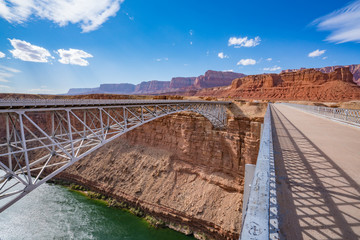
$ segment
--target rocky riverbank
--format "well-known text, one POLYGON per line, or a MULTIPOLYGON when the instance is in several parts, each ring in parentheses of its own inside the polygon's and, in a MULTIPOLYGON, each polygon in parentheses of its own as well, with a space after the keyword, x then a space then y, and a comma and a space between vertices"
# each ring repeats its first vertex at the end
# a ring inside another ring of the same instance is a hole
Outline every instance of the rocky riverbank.
POLYGON ((230 112, 227 129, 222 131, 213 129, 211 123, 202 116, 191 113, 183 113, 158 119, 133 130, 101 148, 84 159, 83 159, 56 177, 80 184, 96 192, 139 209, 146 214, 167 223, 168 227, 193 235, 200 239, 208 238, 213 239, 234 239, 238 238, 241 226, 241 213, 242 203, 244 163, 256 162, 260 133, 260 127, 266 104, 235 103, 230 112))

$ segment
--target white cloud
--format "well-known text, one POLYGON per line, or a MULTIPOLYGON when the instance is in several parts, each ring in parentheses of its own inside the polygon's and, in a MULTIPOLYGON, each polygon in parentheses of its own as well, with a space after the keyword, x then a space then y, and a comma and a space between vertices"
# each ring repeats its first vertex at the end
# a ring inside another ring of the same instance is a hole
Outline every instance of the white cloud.
POLYGON ((226 58, 230 58, 222 52, 220 52, 219 54, 218 52, 218 57, 222 59, 226 58))
POLYGON ((2 52, 0 50, 0 58, 4 58, 6 55, 2 52))
POLYGON ((5 93, 9 93, 14 92, 13 88, 9 86, 5 85, 0 85, 0 92, 5 93))
POLYGON ((11 81, 8 79, 13 77, 15 73, 19 73, 21 71, 13 68, 12 68, 0 65, 0 82, 2 82, 6 83, 11 81))
POLYGON ((262 69, 265 71, 276 71, 281 70, 281 67, 274 65, 276 66, 265 68, 262 69))
POLYGON ((269 61, 272 61, 272 58, 268 58, 265 60, 269 61))
POLYGON ((259 45, 261 40, 259 36, 258 36, 253 39, 248 39, 248 37, 240 38, 242 37, 236 38, 237 37, 232 37, 228 40, 228 44, 229 46, 233 46, 233 44, 235 48, 246 47, 254 47, 258 45, 259 45))
POLYGON ((128 20, 134 21, 134 17, 130 16, 129 13, 128 13, 124 11, 124 14, 130 19, 128 20))
POLYGON ((2 69, 13 73, 17 73, 22 72, 20 70, 8 67, 0 65, 0 69, 2 69))
POLYGON ((59 54, 60 58, 58 61, 63 64, 69 64, 83 66, 88 66, 89 64, 89 62, 83 58, 89 58, 93 57, 92 55, 82 50, 76 49, 71 49, 71 48, 68 50, 62 49, 58 49, 57 53, 59 54))
POLYGON ((9 1, 0 0, 0 16, 11 23, 22 23, 28 20, 30 20, 31 16, 37 17, 41 19, 47 19, 61 26, 65 26, 70 23, 75 24, 79 24, 83 32, 89 32, 98 29, 103 23, 107 21, 109 17, 115 16, 120 7, 120 4, 125 0, 65 0, 7 0, 9 1))
POLYGON ((234 70, 232 69, 228 69, 230 70, 224 70, 221 72, 234 72, 234 70))
POLYGON ((166 57, 162 58, 158 58, 154 60, 158 62, 162 61, 166 61, 170 60, 166 57))
POLYGON ((0 70, 0 82, 11 82, 7 79, 10 78, 14 75, 11 73, 0 70))
POLYGON ((190 30, 189 32, 190 36, 192 36, 194 32, 192 31, 194 30, 190 30))
POLYGON ((10 51, 15 59, 16 58, 20 59, 24 61, 37 62, 48 62, 48 58, 52 56, 51 55, 48 50, 44 48, 34 45, 33 45, 28 42, 16 39, 8 39, 14 48, 15 49, 11 50, 10 51))
POLYGON ((190 45, 194 44, 192 43, 194 42, 190 41, 190 45))
POLYGON ((360 42, 360 0, 356 0, 351 3, 343 8, 335 11, 327 15, 317 19, 312 23, 318 26, 319 30, 331 31, 331 34, 325 39, 328 41, 337 43, 354 42, 360 42))
POLYGON ((254 65, 256 64, 256 60, 252 59, 241 59, 237 64, 237 65, 241 65, 245 66, 250 65, 254 65))
POLYGON ((326 56, 321 59, 325 60, 329 57, 326 56))
POLYGON ((326 50, 320 50, 318 49, 314 51, 309 53, 308 56, 308 57, 312 57, 312 58, 320 56, 326 52, 326 50))

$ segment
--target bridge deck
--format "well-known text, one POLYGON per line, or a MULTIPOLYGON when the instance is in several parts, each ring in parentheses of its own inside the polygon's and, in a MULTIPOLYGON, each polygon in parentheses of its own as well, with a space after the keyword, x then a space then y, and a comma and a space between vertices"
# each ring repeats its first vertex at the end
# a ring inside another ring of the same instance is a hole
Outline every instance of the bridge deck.
POLYGON ((342 124, 297 110, 288 106, 276 104, 272 108, 274 130, 274 154, 276 167, 280 223, 280 232, 287 239, 360 239, 360 128, 353 127, 342 124))

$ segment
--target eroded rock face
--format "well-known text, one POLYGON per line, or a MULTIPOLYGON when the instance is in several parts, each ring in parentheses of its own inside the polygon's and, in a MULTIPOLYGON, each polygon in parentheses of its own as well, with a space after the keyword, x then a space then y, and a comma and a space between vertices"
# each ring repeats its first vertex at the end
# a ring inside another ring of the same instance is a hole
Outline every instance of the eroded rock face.
POLYGON ((214 130, 210 122, 200 115, 183 113, 162 118, 146 124, 127 133, 118 139, 106 145, 71 167, 58 176, 82 184, 102 193, 131 203, 140 207, 149 213, 170 222, 188 226, 191 232, 203 232, 210 237, 218 239, 237 239, 240 233, 244 167, 244 163, 255 163, 259 144, 261 119, 250 119, 246 117, 232 118, 228 120, 228 128, 224 131, 214 130))
MULTIPOLYGON (((320 72, 327 73, 334 72, 335 70, 336 69, 341 68, 348 67, 350 71, 353 75, 353 82, 358 83, 356 84, 360 85, 360 64, 352 64, 354 65, 340 66, 332 66, 320 68, 315 68, 315 70, 322 71, 320 72)), ((302 69, 292 69, 284 70, 281 72, 292 72, 304 70, 304 68, 300 68, 302 69)))
POLYGON ((234 80, 230 87, 215 88, 199 90, 195 95, 200 96, 235 97, 239 98, 252 99, 283 100, 299 100, 322 101, 343 101, 360 99, 360 87, 353 83, 353 76, 348 68, 337 68, 332 72, 326 73, 313 69, 305 69, 293 72, 289 71, 278 74, 270 74, 254 75, 248 76, 234 80))
POLYGON ((154 81, 142 82, 135 87, 135 93, 152 93, 156 92, 161 91, 168 88, 170 84, 170 82, 168 81, 164 81, 152 80, 154 81))
POLYGON ((194 84, 196 77, 175 77, 171 79, 170 85, 170 89, 180 89, 190 87, 194 84))
POLYGON ((227 72, 216 71, 208 70, 205 74, 200 76, 196 78, 194 85, 194 87, 199 89, 204 88, 208 88, 222 86, 226 86, 231 84, 232 80, 239 78, 246 76, 245 75, 241 73, 227 72))
POLYGON ((112 93, 113 92, 125 94, 129 94, 135 91, 135 85, 133 84, 125 83, 121 83, 119 84, 101 84, 98 92, 112 93))

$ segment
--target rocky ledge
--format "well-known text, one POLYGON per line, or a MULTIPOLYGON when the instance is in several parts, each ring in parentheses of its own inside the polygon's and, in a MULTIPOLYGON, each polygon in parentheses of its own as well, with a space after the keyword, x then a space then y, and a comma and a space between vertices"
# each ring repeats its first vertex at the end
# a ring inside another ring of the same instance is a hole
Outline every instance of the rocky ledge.
MULTIPOLYGON (((129 132, 78 162, 57 177, 64 179, 86 186, 95 191, 133 205, 145 212, 167 222, 171 222, 170 227, 191 234, 198 238, 225 239, 234 239, 238 238, 241 226, 241 217, 244 167, 245 163, 255 163, 257 155, 262 117, 255 117, 239 116, 242 111, 234 104, 232 111, 237 113, 239 117, 231 117, 228 121, 228 128, 223 131, 215 130, 209 121, 199 115, 185 113, 167 116, 144 125, 129 132)), ((257 106, 257 110, 262 116, 265 106, 257 106)))

